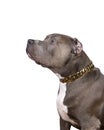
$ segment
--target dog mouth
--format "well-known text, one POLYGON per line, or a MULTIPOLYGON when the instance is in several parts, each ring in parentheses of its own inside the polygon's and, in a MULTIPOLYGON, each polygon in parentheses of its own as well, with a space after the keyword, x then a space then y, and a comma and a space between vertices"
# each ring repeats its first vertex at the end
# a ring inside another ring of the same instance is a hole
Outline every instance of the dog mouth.
POLYGON ((31 50, 27 45, 26 52, 28 56, 31 60, 34 60, 34 58, 31 53, 31 50))
POLYGON ((41 62, 35 59, 34 58, 28 51, 26 48, 26 52, 29 58, 37 63, 37 64, 43 66, 41 67, 46 67, 46 65, 41 63, 41 62))
POLYGON ((28 56, 31 60, 34 60, 33 56, 26 50, 26 52, 28 56))

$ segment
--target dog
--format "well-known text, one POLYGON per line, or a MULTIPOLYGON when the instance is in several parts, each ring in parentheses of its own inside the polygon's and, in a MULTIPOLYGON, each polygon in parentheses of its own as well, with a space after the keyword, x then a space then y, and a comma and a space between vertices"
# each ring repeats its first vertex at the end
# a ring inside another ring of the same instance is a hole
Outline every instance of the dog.
POLYGON ((39 40, 35 40, 29 39, 27 45, 26 51, 28 56, 38 64, 44 67, 48 68, 52 71, 58 76, 60 83, 57 99, 57 107, 60 118, 60 130, 70 130, 72 124, 73 127, 83 130, 104 130, 104 77, 100 70, 94 66, 92 62, 83 50, 83 47, 81 42, 76 38, 72 38, 72 37, 60 34, 49 34, 43 41, 39 40))

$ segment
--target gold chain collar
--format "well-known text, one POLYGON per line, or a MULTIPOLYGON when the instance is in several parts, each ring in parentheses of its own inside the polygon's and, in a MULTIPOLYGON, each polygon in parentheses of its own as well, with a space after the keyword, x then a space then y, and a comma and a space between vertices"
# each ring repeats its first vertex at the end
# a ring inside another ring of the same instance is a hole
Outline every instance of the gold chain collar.
POLYGON ((81 77, 94 69, 94 66, 92 62, 84 68, 78 72, 74 74, 64 78, 65 79, 60 79, 60 82, 64 83, 69 82, 71 82, 81 77))

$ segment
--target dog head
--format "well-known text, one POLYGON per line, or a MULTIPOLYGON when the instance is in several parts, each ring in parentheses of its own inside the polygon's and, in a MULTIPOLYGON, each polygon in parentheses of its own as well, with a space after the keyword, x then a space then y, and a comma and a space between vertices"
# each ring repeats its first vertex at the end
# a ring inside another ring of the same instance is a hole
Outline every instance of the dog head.
POLYGON ((73 38, 69 36, 58 34, 53 34, 46 36, 46 38, 42 41, 39 40, 35 40, 29 39, 27 45, 26 51, 29 57, 37 63, 41 65, 50 69, 56 73, 60 73, 63 67, 67 66, 67 64, 71 64, 76 58, 77 57, 81 54, 82 50, 82 44, 75 38, 73 38))

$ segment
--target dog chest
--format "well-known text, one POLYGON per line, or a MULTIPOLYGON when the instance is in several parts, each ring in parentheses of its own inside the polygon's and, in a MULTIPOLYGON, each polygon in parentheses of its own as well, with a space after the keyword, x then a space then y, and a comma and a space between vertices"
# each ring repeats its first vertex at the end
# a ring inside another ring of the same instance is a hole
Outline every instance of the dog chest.
POLYGON ((69 121, 69 118, 67 114, 68 112, 67 105, 66 107, 63 103, 65 97, 66 91, 66 84, 64 83, 60 83, 58 96, 57 97, 57 108, 59 113, 62 118, 63 119, 67 121, 69 121))
POLYGON ((74 125, 75 123, 77 126, 77 123, 68 116, 68 110, 67 106, 65 106, 63 102, 64 102, 64 99, 66 95, 66 83, 62 83, 60 82, 59 90, 57 98, 57 107, 59 114, 63 120, 67 121, 74 125))

